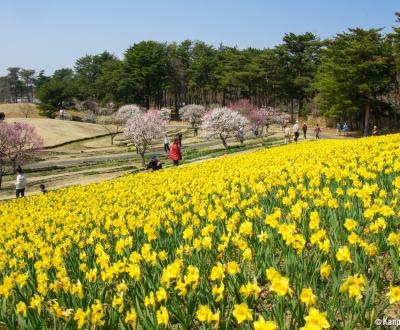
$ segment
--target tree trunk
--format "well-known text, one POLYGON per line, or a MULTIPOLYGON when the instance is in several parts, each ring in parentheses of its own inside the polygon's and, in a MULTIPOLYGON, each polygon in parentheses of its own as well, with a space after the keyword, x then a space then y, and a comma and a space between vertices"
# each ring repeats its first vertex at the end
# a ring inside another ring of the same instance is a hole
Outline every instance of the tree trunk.
POLYGON ((369 127, 370 111, 370 105, 368 101, 365 107, 364 124, 364 136, 368 136, 369 127))
POLYGON ((175 92, 174 95, 175 111, 177 115, 178 118, 179 116, 179 112, 178 97, 178 93, 175 92))
POLYGON ((291 99, 291 120, 293 123, 294 119, 294 103, 293 105, 294 101, 292 97, 291 99))
POLYGON ((114 141, 115 135, 113 134, 110 135, 111 141, 111 145, 114 145, 114 141))
POLYGON ((145 153, 144 152, 140 152, 141 159, 142 161, 142 165, 144 169, 145 166, 145 153))
POLYGON ((220 137, 225 148, 228 149, 228 145, 225 139, 222 135, 221 133, 220 136, 220 137))
POLYGON ((303 99, 301 98, 299 99, 298 110, 298 116, 299 118, 302 114, 303 103, 303 99))

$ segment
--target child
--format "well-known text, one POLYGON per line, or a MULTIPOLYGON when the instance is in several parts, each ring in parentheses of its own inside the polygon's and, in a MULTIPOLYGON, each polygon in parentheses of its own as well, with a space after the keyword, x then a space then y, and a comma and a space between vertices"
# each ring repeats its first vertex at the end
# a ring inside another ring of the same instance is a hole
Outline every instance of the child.
POLYGON ((26 185, 27 182, 26 177, 21 167, 19 165, 16 170, 16 172, 17 176, 15 185, 16 187, 16 198, 23 197, 25 197, 24 196, 26 185))

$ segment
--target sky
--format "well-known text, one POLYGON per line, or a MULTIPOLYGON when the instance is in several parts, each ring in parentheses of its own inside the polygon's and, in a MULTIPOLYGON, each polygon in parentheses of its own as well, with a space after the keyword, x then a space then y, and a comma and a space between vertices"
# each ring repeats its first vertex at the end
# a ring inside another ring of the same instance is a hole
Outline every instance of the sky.
POLYGON ((293 32, 297 34, 309 31, 323 38, 331 37, 352 27, 371 28, 384 28, 388 32, 395 23, 394 12, 400 11, 400 0, 140 0, 0 0, 0 75, 5 75, 7 67, 16 66, 44 71, 50 75, 58 68, 73 67, 75 60, 87 54, 96 54, 107 50, 122 58, 125 50, 130 46, 143 40, 155 40, 164 42, 181 41, 187 39, 204 41, 217 46, 221 43, 231 46, 245 47, 268 48, 280 44, 285 33, 293 32))

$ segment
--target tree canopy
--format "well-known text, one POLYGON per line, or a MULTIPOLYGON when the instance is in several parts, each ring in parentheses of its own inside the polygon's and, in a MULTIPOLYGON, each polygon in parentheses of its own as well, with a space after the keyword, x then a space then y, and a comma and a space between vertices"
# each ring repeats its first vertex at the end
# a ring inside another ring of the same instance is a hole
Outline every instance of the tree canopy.
POLYGON ((0 77, 0 100, 15 102, 22 98, 34 99, 35 93, 45 108, 76 107, 77 102, 94 102, 102 106, 111 102, 118 108, 125 104, 136 104, 149 108, 173 108, 172 116, 179 116, 178 110, 188 104, 199 104, 207 108, 216 104, 224 106, 242 99, 247 99, 256 106, 278 108, 291 114, 291 119, 311 113, 346 121, 355 128, 363 128, 366 135, 371 121, 382 121, 389 125, 397 124, 397 113, 400 109, 400 14, 396 13, 396 24, 390 32, 385 34, 381 29, 350 29, 327 40, 321 40, 315 33, 307 32, 301 34, 287 33, 280 44, 272 48, 250 48, 242 49, 221 44, 217 47, 201 41, 185 40, 181 42, 164 43, 155 41, 141 41, 128 48, 121 59, 106 51, 95 55, 86 55, 76 60, 74 67, 57 70, 52 76, 46 76, 43 71, 37 73, 32 70, 15 67, 9 68, 6 77, 0 77))

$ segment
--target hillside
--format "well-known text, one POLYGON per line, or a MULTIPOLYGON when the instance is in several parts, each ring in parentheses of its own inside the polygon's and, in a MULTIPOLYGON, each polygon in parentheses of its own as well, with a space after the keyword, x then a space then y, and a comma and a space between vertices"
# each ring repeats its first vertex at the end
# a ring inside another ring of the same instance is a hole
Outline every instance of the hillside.
POLYGON ((0 103, 0 112, 4 112, 7 118, 25 118, 27 113, 29 118, 40 118, 39 112, 35 104, 25 103, 3 103, 5 104, 0 103))
POLYGON ((39 135, 43 137, 45 147, 55 146, 64 143, 81 139, 94 137, 100 135, 107 134, 106 129, 100 125, 94 124, 60 120, 44 118, 9 118, 5 120, 8 122, 26 122, 35 127, 39 135))

